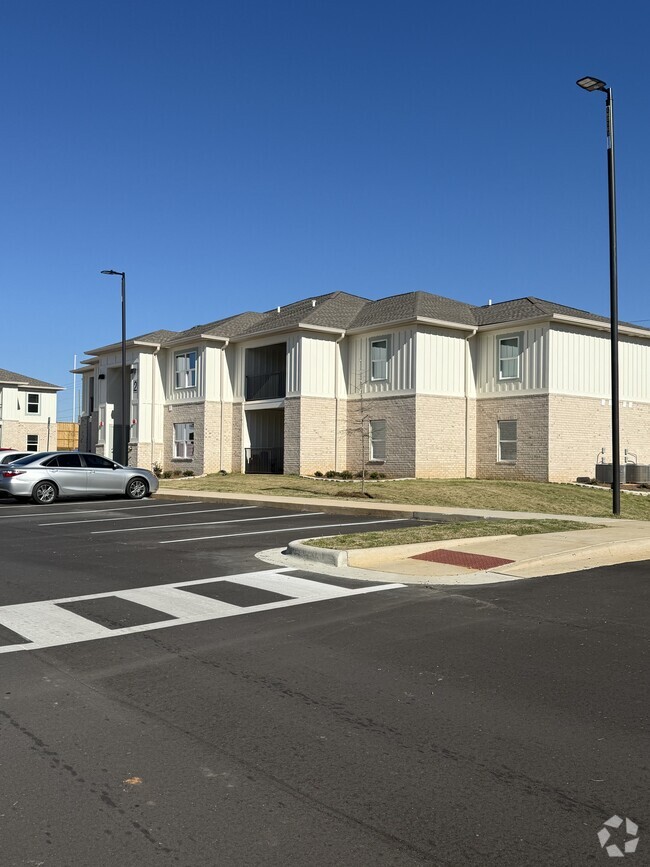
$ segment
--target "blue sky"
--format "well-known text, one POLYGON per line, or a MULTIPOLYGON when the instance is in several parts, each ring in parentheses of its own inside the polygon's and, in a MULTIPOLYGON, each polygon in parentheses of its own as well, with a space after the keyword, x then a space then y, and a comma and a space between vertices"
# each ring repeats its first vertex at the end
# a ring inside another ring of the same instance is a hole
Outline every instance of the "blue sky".
POLYGON ((119 279, 99 276, 103 267, 127 271, 129 336, 161 328, 180 329, 247 309, 261 310, 337 289, 373 298, 415 290, 426 290, 478 304, 532 294, 607 315, 609 306, 604 96, 580 92, 574 81, 583 74, 597 75, 613 85, 616 103, 620 311, 623 320, 650 320, 648 281, 650 222, 650 98, 645 86, 650 12, 642 2, 454 2, 334 0, 196 0, 184 3, 165 0, 34 0, 2 4, 0 74, 2 97, 0 290, 5 318, 0 366, 67 386, 60 398, 60 418, 71 419, 73 355, 120 338, 119 279))

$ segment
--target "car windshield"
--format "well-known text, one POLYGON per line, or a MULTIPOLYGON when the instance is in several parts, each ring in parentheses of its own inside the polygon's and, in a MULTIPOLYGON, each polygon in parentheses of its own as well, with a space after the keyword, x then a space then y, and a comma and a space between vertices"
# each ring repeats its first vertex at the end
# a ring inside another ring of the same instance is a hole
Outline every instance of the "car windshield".
POLYGON ((29 465, 35 462, 40 460, 45 457, 54 453, 47 452, 43 453, 35 453, 19 459, 11 463, 16 465, 23 466, 29 465))

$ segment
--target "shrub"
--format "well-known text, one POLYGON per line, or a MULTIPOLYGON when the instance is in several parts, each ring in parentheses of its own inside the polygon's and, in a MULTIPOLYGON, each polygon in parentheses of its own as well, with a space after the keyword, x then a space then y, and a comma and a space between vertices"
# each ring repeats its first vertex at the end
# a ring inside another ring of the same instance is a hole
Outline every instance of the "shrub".
POLYGON ((332 470, 329 470, 325 473, 325 477, 329 479, 335 478, 339 475, 336 471, 332 470))
POLYGON ((173 474, 173 478, 177 478, 181 477, 182 473, 180 470, 174 470, 172 476, 173 474))
POLYGON ((172 478, 172 472, 170 471, 166 471, 162 472, 162 478, 164 479, 168 479, 172 478))
POLYGON ((339 473, 339 478, 348 480, 353 478, 353 473, 347 470, 344 470, 339 473))
POLYGON ((381 479, 386 479, 387 477, 385 473, 380 473, 382 472, 378 473, 378 478, 381 479))
POLYGON ((320 471, 315 471, 314 476, 318 478, 322 478, 323 477, 323 473, 320 471))
POLYGON ((161 478, 162 474, 163 476, 163 471, 161 466, 156 462, 157 463, 154 463, 152 471, 157 478, 161 478))
POLYGON ((364 475, 363 471, 359 471, 354 474, 354 478, 358 479, 362 479, 364 476, 364 475))
POLYGON ((226 470, 222 469, 220 471, 219 469, 218 475, 224 476, 229 474, 228 473, 226 470))
POLYGON ((369 474, 369 478, 373 480, 375 480, 379 479, 379 473, 375 471, 374 471, 369 474))
POLYGON ((183 477, 190 477, 194 476, 194 471, 190 469, 187 469, 182 472, 183 477))

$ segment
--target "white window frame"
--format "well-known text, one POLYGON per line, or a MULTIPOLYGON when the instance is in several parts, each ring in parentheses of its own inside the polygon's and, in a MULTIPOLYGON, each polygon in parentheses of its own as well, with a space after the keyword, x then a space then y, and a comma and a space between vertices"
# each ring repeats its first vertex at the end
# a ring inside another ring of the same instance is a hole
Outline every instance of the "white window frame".
POLYGON ((522 367, 521 363, 523 343, 523 333, 519 332, 500 336, 497 340, 497 368, 499 381, 521 381, 521 371, 522 367), (517 352, 516 356, 504 355, 502 352, 502 345, 507 341, 512 341, 516 340, 517 352), (504 375, 503 369, 503 365, 514 360, 516 361, 516 373, 513 375, 504 375))
POLYGON ((518 444, 518 421, 515 419, 506 419, 497 421, 497 463, 515 464, 517 460, 518 444), (503 457, 503 444, 514 445, 514 457, 503 457), (501 425, 514 425, 514 439, 511 432, 507 432, 501 425), (506 432, 510 434, 509 436, 503 436, 506 432))
POLYGON ((187 389, 196 387, 196 380, 198 353, 198 350, 189 350, 181 352, 174 353, 174 386, 176 390, 187 389), (183 366, 179 368, 179 359, 187 359, 187 366, 183 366), (194 356, 194 366, 190 367, 191 356, 194 356))
POLYGON ((26 438, 26 451, 31 452, 39 452, 39 439, 38 435, 28 434, 26 438), (30 439, 35 439, 35 448, 30 447, 30 439))
POLYGON ((26 414, 33 415, 39 415, 41 411, 41 395, 38 393, 27 393, 26 404, 25 406, 26 410, 26 414), (29 398, 36 398, 36 409, 30 409, 30 404, 35 402, 29 398))
POLYGON ((190 421, 185 423, 174 423, 173 427, 174 459, 181 459, 185 460, 194 458, 195 438, 195 425, 190 421))
POLYGON ((375 419, 369 421, 369 461, 386 461, 386 440, 387 424, 386 419, 375 419))
POLYGON ((389 335, 370 339, 370 378, 371 382, 388 381, 389 377, 390 345, 391 347, 389 335), (373 359, 373 349, 380 344, 384 344, 385 354, 385 358, 373 359), (375 365, 383 365, 383 371, 384 375, 381 375, 381 368, 377 375, 375 365))

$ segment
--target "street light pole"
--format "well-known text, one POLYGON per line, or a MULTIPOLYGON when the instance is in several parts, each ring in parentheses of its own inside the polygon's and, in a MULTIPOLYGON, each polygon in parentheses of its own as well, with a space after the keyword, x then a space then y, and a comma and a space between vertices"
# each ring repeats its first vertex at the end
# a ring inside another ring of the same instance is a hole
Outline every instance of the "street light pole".
POLYGON ((122 320, 121 341, 121 401, 122 405, 121 410, 122 421, 121 428, 120 461, 125 467, 128 463, 128 432, 130 428, 129 422, 126 359, 126 279, 125 272, 121 272, 113 270, 102 270, 102 274, 121 277, 121 316, 122 320))
POLYGON ((611 397, 612 405, 612 510, 614 515, 620 515, 620 456, 619 381, 618 346, 619 342, 617 252, 616 201, 615 176, 614 125, 612 88, 607 86, 604 81, 591 77, 585 77, 577 81, 578 86, 588 91, 603 91, 606 95, 607 153, 608 175, 610 302, 611 397))

